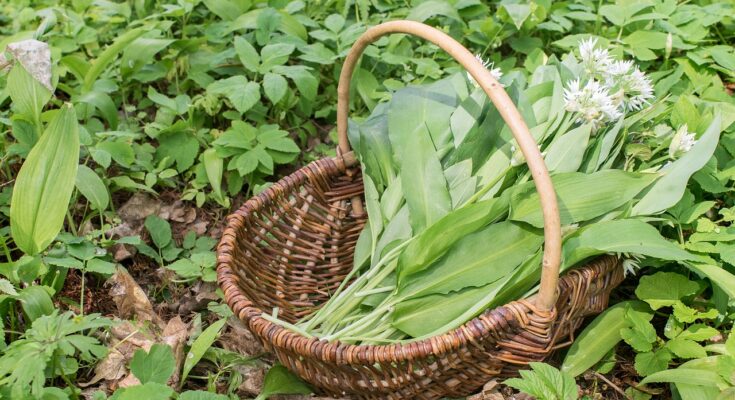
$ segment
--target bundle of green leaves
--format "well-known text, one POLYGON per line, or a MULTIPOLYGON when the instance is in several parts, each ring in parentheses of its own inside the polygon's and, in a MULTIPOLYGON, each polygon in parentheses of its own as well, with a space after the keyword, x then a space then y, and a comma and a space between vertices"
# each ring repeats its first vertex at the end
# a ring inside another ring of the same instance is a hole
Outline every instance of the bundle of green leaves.
MULTIPOLYGON (((491 103, 471 79, 458 74, 425 86, 397 90, 389 102, 378 105, 370 117, 350 127, 350 140, 362 164, 368 220, 355 248, 354 269, 323 308, 291 328, 330 340, 361 343, 395 342, 439 334, 461 325, 484 310, 532 294, 539 280, 543 240, 543 223, 539 199, 524 160, 510 132, 491 103)), ((649 222, 652 216, 680 202, 690 176, 705 165, 713 154, 722 128, 733 121, 724 122, 713 106, 702 102, 692 115, 683 116, 665 100, 651 104, 652 92, 648 78, 630 61, 614 60, 607 51, 590 40, 579 45, 578 54, 566 54, 561 61, 553 56, 527 76, 515 70, 501 79, 521 112, 543 154, 557 192, 564 235, 562 269, 572 268, 595 256, 608 253, 686 262, 697 257, 662 237, 649 222), (648 147, 654 155, 641 162, 627 150, 633 142, 648 147)))

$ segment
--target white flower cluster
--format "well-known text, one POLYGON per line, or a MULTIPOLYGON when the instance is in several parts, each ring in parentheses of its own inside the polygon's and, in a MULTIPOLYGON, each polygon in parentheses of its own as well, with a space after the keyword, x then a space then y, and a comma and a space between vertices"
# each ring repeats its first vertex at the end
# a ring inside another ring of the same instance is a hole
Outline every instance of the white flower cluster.
POLYGON ((653 97, 653 90, 651 82, 645 74, 630 60, 613 60, 607 49, 596 48, 597 42, 595 38, 580 42, 579 49, 581 64, 587 73, 587 78, 583 88, 579 78, 568 82, 568 88, 563 92, 567 110, 579 114, 579 121, 586 121, 592 124, 594 128, 600 127, 603 123, 621 118, 626 111, 641 110, 653 97))
MULTIPOLYGON (((494 79, 499 81, 503 75, 502 71, 498 68, 493 68, 493 63, 483 59, 479 54, 476 54, 475 57, 485 68, 489 70, 490 73, 494 79)), ((467 73, 467 77, 469 81, 473 84, 476 89, 479 85, 471 75, 468 71, 467 73)))
POLYGON ((688 132, 688 127, 686 123, 677 130, 673 137, 669 147, 669 155, 671 158, 675 158, 689 151, 696 143, 695 137, 694 133, 688 132))

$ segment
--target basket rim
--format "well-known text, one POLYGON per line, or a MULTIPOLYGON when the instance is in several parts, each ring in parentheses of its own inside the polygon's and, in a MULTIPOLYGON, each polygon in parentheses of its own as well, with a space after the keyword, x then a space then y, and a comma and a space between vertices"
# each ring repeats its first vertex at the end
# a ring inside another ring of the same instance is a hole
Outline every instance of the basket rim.
MULTIPOLYGON (((302 184, 313 173, 344 173, 346 169, 344 160, 339 156, 332 158, 323 158, 312 162, 276 182, 260 194, 247 200, 241 207, 227 217, 227 223, 217 248, 217 280, 224 293, 225 300, 236 316, 245 323, 251 331, 272 346, 287 350, 303 357, 314 357, 327 362, 354 364, 372 364, 378 362, 394 362, 409 361, 431 355, 438 356, 451 352, 497 331, 499 325, 516 323, 528 326, 529 314, 533 314, 534 322, 551 323, 558 318, 556 305, 547 311, 535 306, 534 300, 538 295, 510 302, 492 309, 487 309, 477 316, 458 327, 439 335, 402 343, 376 344, 349 344, 335 340, 330 342, 316 337, 308 337, 262 318, 261 314, 265 312, 248 299, 236 283, 237 275, 232 271, 230 249, 236 246, 237 231, 240 222, 250 214, 251 210, 257 210, 272 198, 302 184)), ((603 258, 585 262, 585 266, 607 259, 603 258)), ((578 269, 565 271, 564 277, 570 274, 578 273, 578 269)), ((549 345, 553 347, 555 340, 551 340, 549 345)))

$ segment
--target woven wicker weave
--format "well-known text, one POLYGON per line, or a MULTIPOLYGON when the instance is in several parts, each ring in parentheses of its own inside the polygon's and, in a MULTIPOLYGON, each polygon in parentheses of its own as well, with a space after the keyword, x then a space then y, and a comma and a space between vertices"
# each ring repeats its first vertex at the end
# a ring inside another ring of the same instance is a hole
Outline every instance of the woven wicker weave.
POLYGON ((340 144, 337 157, 318 160, 275 183, 261 194, 247 201, 240 209, 230 216, 218 248, 218 281, 232 310, 283 364, 323 392, 334 395, 370 399, 432 399, 467 396, 492 378, 511 376, 530 362, 543 360, 554 349, 571 343, 573 333, 585 317, 600 312, 606 307, 610 291, 622 281, 622 271, 615 256, 602 257, 569 272, 559 279, 561 237, 557 204, 549 176, 537 147, 519 113, 502 88, 466 49, 442 32, 416 22, 394 21, 371 28, 357 40, 345 62, 339 84, 338 129, 340 144), (385 34, 394 32, 414 34, 437 44, 461 63, 487 93, 510 128, 524 154, 540 195, 545 223, 544 257, 539 294, 486 312, 462 326, 445 334, 405 344, 383 345, 352 345, 304 337, 261 318, 261 314, 278 308, 279 318, 293 322, 312 312, 328 299, 351 269, 355 244, 367 218, 362 206, 363 185, 360 172, 347 140, 346 130, 350 78, 359 57, 366 46, 385 34))

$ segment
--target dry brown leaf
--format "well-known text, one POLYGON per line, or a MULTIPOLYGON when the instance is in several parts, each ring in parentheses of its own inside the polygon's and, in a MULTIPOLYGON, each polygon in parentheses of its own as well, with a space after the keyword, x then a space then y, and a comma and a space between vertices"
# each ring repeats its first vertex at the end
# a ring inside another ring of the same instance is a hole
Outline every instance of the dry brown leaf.
POLYGON ((168 383, 175 388, 179 382, 179 377, 184 358, 184 345, 188 337, 188 325, 184 323, 178 315, 168 321, 168 322, 161 335, 161 343, 167 344, 172 348, 175 359, 175 363, 176 367, 172 376, 168 383))
POLYGON ((118 265, 116 273, 110 279, 111 288, 109 293, 118 308, 118 317, 134 319, 141 321, 150 321, 159 326, 162 325, 160 317, 154 311, 151 303, 146 294, 129 273, 122 267, 118 265))

